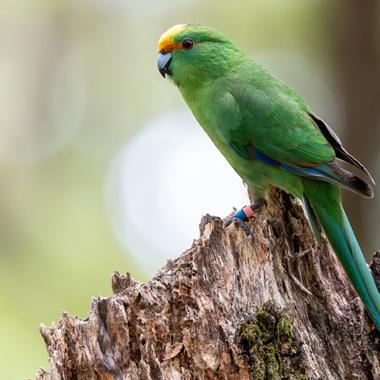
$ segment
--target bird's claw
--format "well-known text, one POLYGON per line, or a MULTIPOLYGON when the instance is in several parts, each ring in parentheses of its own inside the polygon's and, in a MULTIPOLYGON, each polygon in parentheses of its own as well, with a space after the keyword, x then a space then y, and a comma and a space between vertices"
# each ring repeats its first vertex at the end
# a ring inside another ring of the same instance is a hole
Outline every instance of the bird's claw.
POLYGON ((254 214, 257 209, 261 207, 261 206, 265 201, 262 199, 258 199, 250 205, 244 207, 237 211, 234 207, 234 211, 224 220, 223 225, 224 228, 229 226, 232 222, 236 222, 243 230, 247 236, 251 236, 254 241, 254 234, 246 223, 249 219, 254 217, 254 214))
POLYGON ((234 222, 236 222, 243 230, 246 234, 248 236, 252 237, 252 239, 254 239, 254 235, 253 233, 247 224, 247 223, 237 216, 235 215, 228 217, 223 223, 223 227, 225 228, 232 224, 234 222))

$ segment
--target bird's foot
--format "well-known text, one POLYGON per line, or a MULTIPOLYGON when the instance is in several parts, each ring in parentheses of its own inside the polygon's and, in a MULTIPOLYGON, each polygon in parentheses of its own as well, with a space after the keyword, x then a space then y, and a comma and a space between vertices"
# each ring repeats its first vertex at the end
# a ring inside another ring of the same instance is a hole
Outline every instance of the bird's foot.
POLYGON ((261 207, 264 202, 261 198, 250 205, 246 206, 239 210, 235 211, 224 220, 223 225, 224 228, 228 227, 231 223, 236 222, 243 230, 247 236, 251 236, 254 240, 254 234, 246 223, 250 218, 253 218, 256 210, 261 207))
POLYGON ((227 227, 234 222, 236 222, 243 230, 246 234, 247 236, 251 236, 254 240, 254 235, 252 231, 250 229, 246 222, 249 219, 243 220, 238 216, 234 215, 231 216, 229 216, 223 223, 223 227, 227 227))

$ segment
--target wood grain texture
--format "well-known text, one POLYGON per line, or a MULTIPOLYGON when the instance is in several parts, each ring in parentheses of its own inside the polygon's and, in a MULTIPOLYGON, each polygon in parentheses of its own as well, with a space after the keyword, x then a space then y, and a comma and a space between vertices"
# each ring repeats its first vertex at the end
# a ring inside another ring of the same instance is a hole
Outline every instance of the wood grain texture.
MULTIPOLYGON (((152 280, 146 283, 138 283, 129 275, 114 274, 112 280, 113 296, 93 300, 88 318, 83 321, 64 313, 58 326, 40 327, 48 350, 50 370, 37 373, 38 380, 57 379, 163 379, 167 380, 200 379, 380 379, 380 363, 379 336, 363 309, 363 305, 352 289, 334 255, 326 243, 321 247, 316 246, 300 205, 287 195, 273 191, 267 204, 249 224, 255 235, 254 241, 236 225, 223 229, 221 219, 207 215, 202 219, 199 239, 195 240, 191 248, 162 268, 152 280)), ((380 278, 380 253, 376 253, 373 268, 376 279, 380 278)))

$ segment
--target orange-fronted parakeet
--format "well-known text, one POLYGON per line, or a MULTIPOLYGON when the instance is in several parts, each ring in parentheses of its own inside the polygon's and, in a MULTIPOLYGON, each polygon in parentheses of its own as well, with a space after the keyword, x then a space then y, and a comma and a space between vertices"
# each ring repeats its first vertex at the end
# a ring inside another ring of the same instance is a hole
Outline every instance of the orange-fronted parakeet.
POLYGON ((340 167, 341 160, 357 168, 373 181, 365 167, 346 150, 334 132, 304 101, 296 92, 255 62, 222 33, 209 27, 197 25, 176 25, 163 34, 158 43, 158 67, 161 74, 170 76, 199 123, 223 155, 248 186, 257 200, 254 204, 239 211, 229 220, 245 221, 262 202, 270 185, 277 187, 302 199, 314 234, 318 238, 318 220, 321 225, 353 285, 367 308, 378 330, 380 330, 380 295, 342 206, 340 188, 345 188, 366 197, 373 197, 373 189, 368 183, 340 167))

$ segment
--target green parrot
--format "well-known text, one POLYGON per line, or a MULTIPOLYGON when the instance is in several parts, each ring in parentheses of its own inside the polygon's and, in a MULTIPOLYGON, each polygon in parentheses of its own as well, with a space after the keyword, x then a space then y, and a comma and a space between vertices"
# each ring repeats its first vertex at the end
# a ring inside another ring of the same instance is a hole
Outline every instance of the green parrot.
POLYGON ((341 203, 341 187, 365 197, 373 197, 374 193, 370 184, 340 167, 341 160, 361 170, 373 184, 374 182, 367 169, 345 149, 335 133, 304 101, 294 90, 253 61, 222 33, 212 28, 199 25, 176 25, 163 34, 158 43, 158 69, 163 76, 169 75, 199 123, 230 164, 251 190, 256 200, 253 204, 238 211, 226 221, 225 226, 236 220, 242 225, 261 206, 270 186, 278 187, 302 200, 315 238, 320 241, 318 221, 322 227, 354 287, 371 315, 376 327, 380 332, 380 295, 362 253, 341 203))

